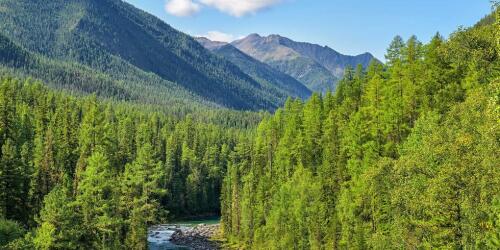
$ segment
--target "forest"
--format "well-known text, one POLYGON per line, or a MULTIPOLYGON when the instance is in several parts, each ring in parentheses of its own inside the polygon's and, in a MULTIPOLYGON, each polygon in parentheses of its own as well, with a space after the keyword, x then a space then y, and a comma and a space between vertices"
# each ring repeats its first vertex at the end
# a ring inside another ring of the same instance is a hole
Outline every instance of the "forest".
MULTIPOLYGON (((191 99, 189 92, 179 91, 179 99, 157 102, 160 86, 144 84, 136 88, 126 80, 143 78, 150 83, 156 78, 143 72, 137 75, 115 79, 101 68, 60 62, 49 55, 33 54, 0 35, 0 121, 0 249, 147 249, 148 226, 190 216, 221 215, 221 237, 225 238, 229 249, 500 249, 500 67, 500 11, 499 7, 471 28, 460 28, 447 39, 437 33, 426 45, 413 36, 405 39, 397 35, 387 49, 385 65, 374 59, 366 69, 361 66, 347 69, 335 92, 313 95, 307 100, 288 98, 284 106, 271 114, 266 111, 239 111, 222 108, 219 104, 191 99), (82 76, 68 86, 60 86, 74 75, 82 76), (143 102, 128 99, 145 98, 143 102), (31 77, 50 82, 44 83, 31 77)), ((273 108, 281 97, 249 95, 261 103, 243 103, 245 107, 273 108)), ((214 81, 225 76, 210 72, 214 81)), ((243 77, 237 83, 250 80, 243 77)), ((243 92, 235 100, 248 94, 243 92)))
POLYGON ((130 100, 142 103, 190 108, 208 105, 230 108, 237 110, 273 110, 282 105, 288 96, 300 96, 298 91, 281 88, 276 81, 268 82, 245 74, 239 67, 205 49, 193 38, 173 28, 158 18, 141 10, 122 0, 52 0, 48 2, 41 0, 26 1, 12 0, 0 0, 0 55, 7 54, 5 59, 0 56, 0 61, 8 68, 8 72, 30 76, 46 81, 49 85, 62 89, 107 97, 114 97, 119 100, 130 100), (7 53, 1 52, 6 47, 7 53))
POLYGON ((254 127, 264 114, 252 113, 239 113, 205 110, 203 119, 191 116, 178 117, 136 105, 99 100, 95 96, 83 97, 74 97, 58 91, 49 90, 40 83, 29 80, 23 81, 3 75, 0 85, 0 160, 0 246, 7 249, 146 249, 147 225, 183 216, 220 214, 220 189, 228 158, 238 140, 251 134, 249 128, 254 127))
POLYGON ((387 50, 385 66, 373 61, 366 71, 361 67, 348 70, 334 93, 321 96, 316 94, 306 101, 291 99, 271 117, 265 117, 254 138, 238 142, 230 158, 222 190, 222 219, 223 231, 235 248, 246 249, 500 249, 500 14, 497 8, 496 17, 492 14, 471 28, 461 28, 446 39, 437 33, 428 44, 422 44, 414 35, 405 41, 399 36, 395 37, 387 50))

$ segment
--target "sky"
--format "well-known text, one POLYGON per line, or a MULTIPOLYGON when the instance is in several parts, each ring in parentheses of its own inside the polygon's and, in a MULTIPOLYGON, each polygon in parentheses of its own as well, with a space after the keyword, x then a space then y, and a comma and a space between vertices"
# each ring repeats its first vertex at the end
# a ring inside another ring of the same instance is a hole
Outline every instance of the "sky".
POLYGON ((421 41, 426 42, 438 31, 446 37, 460 26, 469 27, 491 12, 491 2, 487 0, 124 0, 158 17, 176 29, 194 36, 205 36, 213 40, 228 41, 240 38, 252 33, 257 33, 261 35, 278 34, 296 41, 307 42, 328 46, 343 54, 354 55, 369 52, 383 61, 386 49, 394 36, 399 35, 406 39, 415 34, 421 41))

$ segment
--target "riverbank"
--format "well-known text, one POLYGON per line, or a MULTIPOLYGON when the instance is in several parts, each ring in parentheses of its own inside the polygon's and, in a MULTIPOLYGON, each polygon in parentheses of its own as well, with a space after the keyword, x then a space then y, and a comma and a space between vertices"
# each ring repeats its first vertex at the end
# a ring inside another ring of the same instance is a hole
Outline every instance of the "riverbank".
POLYGON ((218 224, 209 225, 205 224, 200 224, 186 230, 178 230, 173 233, 170 240, 173 244, 181 246, 185 246, 191 249, 198 250, 213 250, 222 249, 223 242, 216 240, 220 233, 220 225, 218 224))
POLYGON ((169 220, 169 224, 178 225, 190 225, 194 227, 195 226, 201 224, 209 225, 218 224, 220 223, 220 216, 218 215, 211 215, 207 216, 197 216, 183 217, 173 218, 169 220))

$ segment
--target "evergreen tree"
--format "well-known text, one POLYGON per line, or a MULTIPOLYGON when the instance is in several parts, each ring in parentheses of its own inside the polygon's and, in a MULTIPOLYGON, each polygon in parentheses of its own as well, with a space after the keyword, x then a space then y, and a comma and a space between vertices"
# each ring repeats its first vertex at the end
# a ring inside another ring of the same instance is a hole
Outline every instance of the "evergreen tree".
POLYGON ((38 220, 39 226, 36 230, 33 241, 34 245, 37 249, 69 249, 92 248, 91 242, 88 242, 90 233, 83 224, 83 218, 81 214, 77 212, 77 208, 76 205, 71 197, 70 191, 64 186, 56 186, 44 199, 44 205, 38 220))
POLYGON ((81 177, 77 190, 76 199, 77 206, 81 209, 83 222, 86 229, 93 234, 91 243, 94 248, 105 249, 116 249, 120 244, 120 229, 121 221, 118 211, 118 205, 119 191, 115 183, 116 177, 113 173, 109 161, 99 148, 88 158, 87 166, 81 177))
POLYGON ((146 143, 139 150, 136 160, 132 164, 127 164, 122 178, 121 197, 121 209, 122 213, 126 219, 126 228, 127 232, 126 239, 127 245, 135 249, 147 249, 146 241, 147 233, 147 226, 154 222, 158 221, 157 216, 164 215, 161 211, 159 200, 163 196, 165 191, 161 189, 160 184, 162 177, 162 165, 158 162, 154 162, 154 158, 152 148, 150 144, 146 143))
POLYGON ((238 144, 228 167, 222 190, 222 221, 224 233, 230 241, 245 249, 459 249, 494 249, 498 245, 497 214, 499 184, 498 161, 498 105, 498 62, 495 24, 488 17, 473 28, 459 30, 446 41, 437 33, 428 45, 422 45, 414 35, 406 42, 400 37, 396 37, 388 49, 386 67, 373 61, 367 70, 348 68, 334 95, 328 95, 323 99, 314 94, 305 104, 290 100, 271 117, 265 117, 253 137, 253 143, 238 144))

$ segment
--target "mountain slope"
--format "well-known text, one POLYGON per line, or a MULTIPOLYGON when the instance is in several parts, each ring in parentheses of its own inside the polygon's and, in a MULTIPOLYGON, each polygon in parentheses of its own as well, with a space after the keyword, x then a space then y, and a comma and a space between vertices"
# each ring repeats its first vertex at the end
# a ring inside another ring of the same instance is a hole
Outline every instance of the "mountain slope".
POLYGON ((228 43, 225 42, 213 41, 205 37, 195 37, 196 41, 201 44, 201 45, 207 49, 212 51, 216 49, 220 48, 228 44, 228 43))
POLYGON ((29 77, 41 80, 50 86, 57 89, 64 89, 76 93, 95 93, 99 96, 129 101, 136 101, 144 103, 151 103, 172 106, 192 107, 199 106, 217 106, 216 104, 205 101, 173 83, 164 80, 152 74, 148 74, 137 69, 132 72, 133 77, 127 80, 138 84, 130 85, 124 84, 124 81, 113 78, 108 75, 92 69, 86 66, 72 62, 65 62, 54 60, 33 52, 28 51, 10 40, 10 39, 0 33, 0 73, 4 73, 21 77, 29 77))
POLYGON ((270 37, 262 37, 256 34, 252 34, 240 40, 235 41, 231 44, 246 54, 247 54, 260 61, 268 64, 278 70, 293 77, 304 84, 311 90, 316 91, 324 92, 328 90, 333 90, 335 84, 338 80, 325 68, 313 60, 300 54, 292 49, 280 44, 279 41, 270 37))
POLYGON ((312 94, 310 90, 300 82, 290 76, 272 68, 272 67, 253 58, 240 51, 233 46, 229 44, 213 50, 216 53, 222 56, 238 66, 247 74, 253 77, 256 81, 260 82, 264 86, 269 86, 284 92, 288 96, 299 97, 303 99, 307 98, 312 94))
POLYGON ((120 0, 60 0, 48 1, 36 0, 30 1, 0 0, 0 31, 13 41, 29 50, 43 55, 51 59, 81 64, 121 81, 133 80, 135 72, 140 71, 144 75, 154 75, 155 80, 143 79, 148 85, 163 84, 162 81, 173 83, 207 100, 229 107, 240 109, 273 109, 284 101, 275 93, 270 93, 262 86, 231 63, 212 54, 190 37, 174 29, 157 18, 138 9, 120 0))
POLYGON ((247 55, 229 44, 221 42, 211 41, 206 38, 196 38, 202 45, 216 54, 230 61, 237 66, 244 72, 250 76, 270 91, 281 92, 283 96, 287 96, 298 97, 304 99, 308 98, 311 94, 311 91, 305 86, 294 78, 279 71, 266 64, 259 61, 247 55))
POLYGON ((71 65, 59 63, 28 51, 14 43, 4 35, 0 34, 0 71, 16 75, 28 76, 47 81, 52 87, 59 88, 63 88, 75 92, 92 92, 105 97, 117 97, 123 100, 128 100, 135 99, 125 89, 116 82, 84 66, 75 64, 71 65), (64 85, 71 81, 71 85, 64 85))
POLYGON ((335 77, 340 78, 343 76, 345 68, 349 66, 355 68, 359 64, 366 68, 369 64, 371 60, 376 59, 370 53, 366 53, 355 56, 344 55, 332 49, 327 46, 321 46, 314 44, 293 41, 287 38, 276 35, 270 35, 274 39, 278 40, 280 44, 292 49, 303 56, 305 56, 312 59, 330 71, 335 77))
POLYGON ((262 37, 257 34, 252 34, 244 38, 233 42, 232 45, 247 54, 261 61, 266 63, 283 72, 292 76, 310 88, 311 90, 323 92, 335 89, 336 83, 343 75, 345 68, 349 66, 354 67, 360 63, 366 68, 369 63, 374 57, 370 54, 366 53, 358 56, 349 56, 343 55, 330 48, 308 43, 295 42, 287 38, 276 35, 271 35, 266 37, 262 37))

